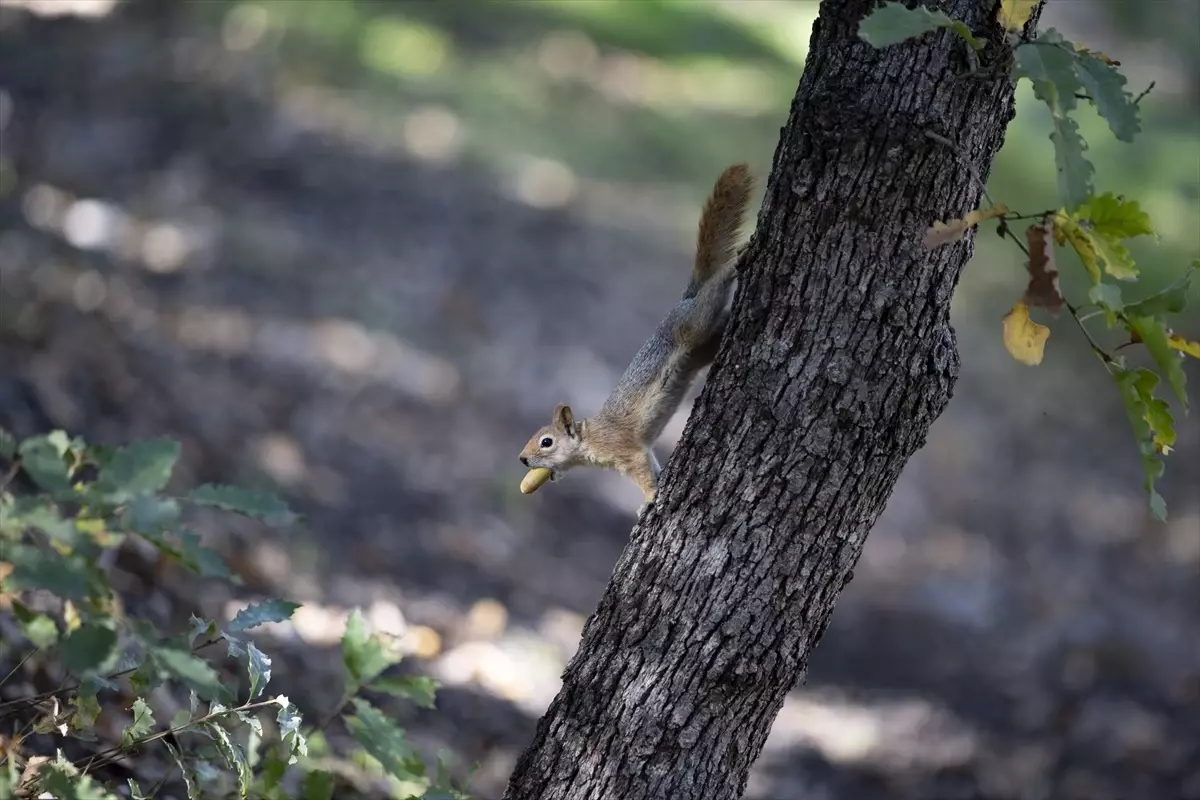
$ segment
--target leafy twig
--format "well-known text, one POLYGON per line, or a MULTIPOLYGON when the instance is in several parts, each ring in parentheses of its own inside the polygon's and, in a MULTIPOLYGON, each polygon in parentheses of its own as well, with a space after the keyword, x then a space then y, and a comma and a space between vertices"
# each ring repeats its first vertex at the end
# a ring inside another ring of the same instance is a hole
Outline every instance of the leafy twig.
MULTIPOLYGON (((81 683, 75 683, 68 686, 62 686, 56 689, 9 701, 0 703, 0 711, 5 711, 0 716, 0 721, 31 706, 41 702, 75 690, 80 687, 81 683), (15 709, 7 710, 15 705, 15 709)), ((112 680, 126 676, 136 671, 139 667, 130 667, 130 668, 109 674, 105 676, 105 680, 112 680)), ((218 643, 220 639, 212 639, 195 646, 192 650, 193 653, 218 643)))
MULTIPOLYGON (((1064 297, 1063 304, 1082 332, 1090 347, 1106 366, 1115 363, 1115 358, 1096 341, 1079 316, 1078 309, 1064 297)), ((1005 225, 1002 229, 1003 233, 1014 241, 1028 259, 1032 257, 1026 244, 1005 225)))
POLYGON ((249 711, 276 704, 275 699, 247 703, 233 708, 224 708, 204 715, 177 726, 134 740, 130 743, 117 745, 86 758, 87 762, 86 766, 79 766, 86 759, 82 758, 73 765, 85 773, 94 768, 106 766, 124 751, 131 750, 152 742, 157 741, 185 730, 190 727, 208 722, 219 717, 236 713, 249 711), (97 763, 97 759, 104 759, 97 763))

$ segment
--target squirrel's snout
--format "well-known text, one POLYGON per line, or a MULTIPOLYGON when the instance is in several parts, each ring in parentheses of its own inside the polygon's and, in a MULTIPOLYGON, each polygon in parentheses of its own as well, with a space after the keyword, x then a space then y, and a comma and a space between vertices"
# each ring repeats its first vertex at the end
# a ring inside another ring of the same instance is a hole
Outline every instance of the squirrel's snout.
POLYGON ((523 465, 527 467, 529 466, 528 459, 526 456, 520 456, 520 461, 523 465))

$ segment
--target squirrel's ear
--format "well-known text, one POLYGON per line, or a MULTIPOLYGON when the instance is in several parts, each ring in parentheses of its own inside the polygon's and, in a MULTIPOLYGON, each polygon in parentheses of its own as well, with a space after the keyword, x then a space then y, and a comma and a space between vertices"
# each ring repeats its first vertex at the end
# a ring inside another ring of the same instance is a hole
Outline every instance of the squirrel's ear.
POLYGON ((554 413, 554 424, 564 432, 570 436, 574 435, 574 420, 573 413, 569 405, 564 404, 560 404, 556 406, 554 413))

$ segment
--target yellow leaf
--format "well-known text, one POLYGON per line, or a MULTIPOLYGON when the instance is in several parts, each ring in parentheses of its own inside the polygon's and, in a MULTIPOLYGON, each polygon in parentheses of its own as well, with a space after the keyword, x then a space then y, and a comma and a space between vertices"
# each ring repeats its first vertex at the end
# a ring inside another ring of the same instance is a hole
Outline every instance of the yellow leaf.
POLYGON ((77 609, 70 600, 65 602, 63 610, 65 626, 67 631, 71 632, 79 628, 82 624, 81 618, 77 609))
POLYGON ((1029 316, 1028 307, 1024 301, 1018 301, 1003 318, 1003 340, 1008 351, 1018 361, 1027 365, 1039 365, 1043 359, 1045 343, 1050 333, 1049 328, 1032 321, 1029 316))
POLYGON ((1188 340, 1178 334, 1174 334, 1168 337, 1168 345, 1172 348, 1198 359, 1200 359, 1200 341, 1194 341, 1188 340))
POLYGON ((1002 216, 1010 211, 1004 204, 997 204, 987 209, 977 209, 971 212, 963 219, 953 219, 947 222, 937 221, 926 232, 923 242, 925 248, 930 249, 962 239, 967 230, 985 220, 1002 216))
POLYGON ((1092 50, 1082 45, 1074 45, 1076 52, 1085 56, 1091 56, 1111 66, 1120 66, 1120 62, 1113 59, 1100 51, 1092 50))
POLYGON ((1060 245, 1069 243, 1075 250, 1095 285, 1101 282, 1101 272, 1099 264, 1099 257, 1090 237, 1079 224, 1060 210, 1054 218, 1055 238, 1060 245))
POLYGON ((1019 31, 1023 29, 1039 0, 1003 0, 998 15, 998 21, 1006 30, 1019 31))

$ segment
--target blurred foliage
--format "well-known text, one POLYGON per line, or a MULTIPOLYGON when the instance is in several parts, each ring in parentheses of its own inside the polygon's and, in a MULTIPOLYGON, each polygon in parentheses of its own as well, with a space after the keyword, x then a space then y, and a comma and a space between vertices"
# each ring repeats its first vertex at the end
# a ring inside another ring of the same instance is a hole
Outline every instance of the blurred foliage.
POLYGON ((440 757, 433 776, 402 730, 358 694, 365 689, 392 695, 426 708, 433 708, 437 684, 424 676, 383 675, 403 657, 394 643, 367 631, 360 610, 351 612, 341 643, 346 677, 342 696, 323 723, 313 727, 286 695, 268 696, 273 661, 249 639, 252 628, 290 620, 300 605, 272 598, 241 609, 226 626, 192 615, 188 631, 164 635, 147 612, 122 602, 106 568, 126 543, 154 548, 165 566, 177 564, 206 578, 242 581, 185 521, 185 511, 216 509, 283 526, 295 520, 289 508, 273 494, 209 483, 178 495, 168 492, 181 446, 165 437, 115 448, 87 443, 60 430, 20 441, 0 428, 0 620, 8 616, 23 635, 0 644, 0 661, 18 665, 0 680, 2 686, 23 666, 59 675, 58 689, 0 701, 0 721, 12 721, 12 733, 0 734, 0 797, 41 796, 42 789, 64 798, 116 799, 105 768, 129 755, 157 751, 166 768, 148 795, 132 777, 127 784, 134 799, 155 797, 166 784, 181 782, 189 800, 205 796, 293 797, 302 783, 306 798, 331 798, 339 782, 343 793, 385 784, 396 798, 467 800, 453 787, 440 757), (322 730, 353 701, 355 713, 342 717, 360 748, 339 760, 361 765, 360 775, 330 771, 336 756, 327 749, 322 730), (203 654, 218 644, 246 670, 245 693, 203 654), (186 705, 164 699, 164 686, 189 697, 186 705), (121 720, 115 731, 101 718, 121 720))
MULTIPOLYGON (((680 187, 672 213, 680 231, 688 230, 712 175, 733 158, 746 158, 765 172, 807 52, 810 26, 818 11, 816 1, 736 2, 732 0, 514 0, 510 2, 363 0, 272 0, 268 4, 215 0, 181 5, 188 22, 219 35, 231 53, 271 68, 280 93, 303 88, 330 124, 376 143, 404 144, 419 155, 463 157, 510 176, 536 162, 552 175, 582 183, 680 187)), ((1161 239, 1157 244, 1134 244, 1134 255, 1151 284, 1165 285, 1180 266, 1200 253, 1193 223, 1200 211, 1200 120, 1190 75, 1181 90, 1152 92, 1142 103, 1143 131, 1132 146, 1099 134, 1106 123, 1090 109, 1078 115, 1082 134, 1091 144, 1097 184, 1137 198, 1157 222, 1161 239)), ((1024 83, 1019 90, 1019 108, 988 183, 1013 208, 1052 208, 1056 191, 1046 109, 1024 83)), ((1138 40, 1109 54, 1127 62, 1159 40, 1188 63, 1197 45, 1195 31, 1182 31, 1164 14, 1137 14, 1129 0, 1098 2, 1124 37, 1126 18, 1136 18, 1138 40)), ((1019 285, 1020 265, 999 242, 983 239, 976 250, 981 261, 1012 266, 996 275, 1019 285)))

